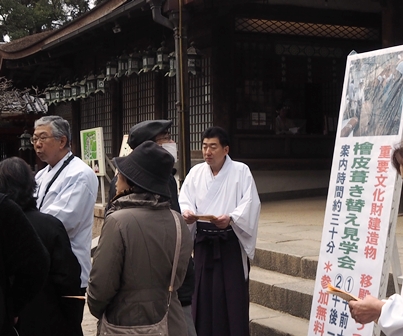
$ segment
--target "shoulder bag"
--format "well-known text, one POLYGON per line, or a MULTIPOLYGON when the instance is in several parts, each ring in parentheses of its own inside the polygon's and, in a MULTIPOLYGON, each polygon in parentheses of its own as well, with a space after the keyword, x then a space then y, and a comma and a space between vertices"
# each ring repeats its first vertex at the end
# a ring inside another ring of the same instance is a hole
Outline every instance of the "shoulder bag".
POLYGON ((176 213, 171 210, 173 216, 175 220, 177 233, 176 245, 171 276, 170 285, 168 289, 169 295, 166 313, 160 322, 151 325, 131 326, 121 326, 112 324, 108 322, 104 313, 100 321, 100 335, 103 336, 128 335, 137 335, 160 336, 169 336, 168 329, 168 314, 173 288, 176 271, 178 263, 180 246, 181 244, 181 228, 179 219, 176 213))

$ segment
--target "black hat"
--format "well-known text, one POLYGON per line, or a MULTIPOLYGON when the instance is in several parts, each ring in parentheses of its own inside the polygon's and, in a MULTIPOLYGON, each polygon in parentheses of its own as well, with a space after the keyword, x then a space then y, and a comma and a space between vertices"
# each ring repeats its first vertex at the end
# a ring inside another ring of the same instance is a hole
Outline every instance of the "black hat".
POLYGON ((129 134, 128 140, 127 142, 132 149, 136 148, 139 145, 145 141, 149 140, 153 140, 157 135, 165 132, 171 125, 173 121, 167 120, 148 120, 139 123, 135 125, 130 129, 129 134))
POLYGON ((118 171, 135 184, 140 187, 152 193, 164 196, 170 198, 169 180, 174 163, 174 158, 170 153, 153 141, 145 141, 134 149, 128 156, 122 157, 117 157, 113 159, 118 171))

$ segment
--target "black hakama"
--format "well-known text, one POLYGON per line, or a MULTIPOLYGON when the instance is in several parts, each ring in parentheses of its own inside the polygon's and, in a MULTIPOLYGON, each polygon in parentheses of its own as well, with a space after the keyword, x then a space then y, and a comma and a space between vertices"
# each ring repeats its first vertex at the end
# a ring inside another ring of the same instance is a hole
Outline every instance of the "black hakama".
POLYGON ((249 279, 245 280, 240 244, 238 239, 231 227, 221 231, 213 224, 201 222, 197 222, 197 230, 194 249, 195 275, 196 279, 193 298, 192 311, 198 336, 249 336, 249 279))

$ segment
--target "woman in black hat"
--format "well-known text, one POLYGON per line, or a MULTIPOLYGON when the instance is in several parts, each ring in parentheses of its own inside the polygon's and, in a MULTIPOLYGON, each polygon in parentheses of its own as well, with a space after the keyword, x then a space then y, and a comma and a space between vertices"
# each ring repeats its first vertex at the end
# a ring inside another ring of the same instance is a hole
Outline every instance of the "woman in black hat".
MULTIPOLYGON (((117 193, 107 214, 93 262, 88 289, 88 302, 91 313, 97 318, 101 318, 104 312, 108 322, 116 325, 127 326, 149 325, 159 322, 165 314, 167 307, 168 291, 176 242, 176 224, 170 209, 170 201, 169 180, 174 162, 172 155, 152 141, 146 141, 134 149, 128 156, 115 158, 114 162, 118 170, 117 193)), ((182 232, 181 248, 174 286, 174 290, 169 310, 168 323, 170 335, 187 335, 187 329, 182 310, 176 291, 183 282, 192 248, 192 244, 189 231, 181 216, 179 216, 182 232)))

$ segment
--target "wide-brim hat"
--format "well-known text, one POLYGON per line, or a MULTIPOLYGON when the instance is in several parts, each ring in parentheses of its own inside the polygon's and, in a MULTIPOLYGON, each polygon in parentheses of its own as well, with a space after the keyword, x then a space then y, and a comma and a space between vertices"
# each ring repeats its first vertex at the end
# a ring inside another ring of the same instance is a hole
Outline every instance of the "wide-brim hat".
POLYGON ((117 157, 113 159, 114 163, 121 174, 138 186, 149 192, 170 198, 171 196, 169 186, 169 181, 174 163, 174 159, 171 154, 153 141, 145 141, 134 149, 128 156, 122 157, 117 157))
POLYGON ((129 134, 128 140, 127 142, 132 149, 136 148, 139 145, 145 141, 149 140, 153 140, 157 135, 166 132, 173 122, 170 120, 148 120, 139 123, 135 125, 130 129, 129 134))

